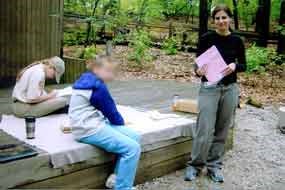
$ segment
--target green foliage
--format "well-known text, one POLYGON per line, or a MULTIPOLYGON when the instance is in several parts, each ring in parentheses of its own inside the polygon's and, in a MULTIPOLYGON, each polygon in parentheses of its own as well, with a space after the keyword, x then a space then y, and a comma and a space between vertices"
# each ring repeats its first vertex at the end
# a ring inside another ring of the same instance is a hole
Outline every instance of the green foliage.
POLYGON ((251 73, 252 72, 264 72, 265 70, 265 65, 267 65, 269 61, 269 49, 258 47, 254 44, 249 48, 248 48, 246 53, 247 61, 247 72, 251 73))
POLYGON ((212 4, 214 5, 219 4, 225 4, 232 8, 233 6, 233 0, 212 0, 212 4))
POLYGON ((83 51, 82 56, 81 58, 89 60, 87 59, 90 59, 95 58, 97 51, 95 46, 89 46, 91 47, 86 47, 83 51))
POLYGON ((135 7, 131 10, 128 10, 132 12, 133 21, 138 24, 141 25, 154 21, 156 19, 161 19, 162 17, 162 8, 160 2, 159 4, 159 0, 137 0, 137 6, 135 7))
POLYGON ((261 73, 265 71, 267 66, 271 64, 279 65, 283 63, 284 59, 284 56, 280 55, 278 55, 276 51, 272 48, 266 48, 258 47, 254 44, 249 48, 248 48, 246 53, 247 59, 247 71, 248 73, 257 72, 261 73))
MULTIPOLYGON (((145 28, 139 26, 142 25, 152 23, 156 23, 160 24, 171 19, 176 27, 180 22, 182 20, 176 21, 174 18, 181 16, 186 16, 186 23, 191 16, 199 16, 199 0, 64 0, 64 12, 67 14, 73 14, 78 15, 84 19, 88 23, 86 28, 86 23, 74 24, 75 25, 85 26, 76 30, 65 28, 64 39, 64 45, 74 45, 83 44, 83 42, 88 42, 84 45, 87 45, 95 41, 98 37, 98 33, 108 33, 114 35, 113 41, 116 43, 125 41, 127 35, 116 32, 120 29, 128 27, 128 23, 135 23, 138 25, 137 29, 142 30, 145 28)), ((248 31, 254 23, 259 0, 238 0, 238 11, 241 24, 245 26, 248 31)), ((273 24, 273 28, 285 35, 285 26, 276 26, 276 21, 278 21, 280 12, 280 0, 271 0, 271 19, 273 24)), ((175 54, 175 42, 171 39, 165 41, 163 45, 166 53, 175 54)), ((228 5, 232 8, 233 0, 211 0, 209 3, 210 8, 219 3, 224 3, 228 5)), ((196 17, 192 20, 196 20, 196 17)))
POLYGON ((165 53, 169 55, 173 55, 177 54, 178 49, 177 51, 178 42, 176 38, 172 37, 167 39, 163 42, 162 47, 162 48, 165 53))
POLYGON ((187 16, 191 12, 191 8, 193 7, 194 0, 160 0, 159 2, 161 5, 163 14, 167 16, 167 17, 176 16, 182 16, 186 15, 187 16))
POLYGON ((64 35, 64 45, 70 46, 75 45, 79 45, 80 43, 80 42, 84 41, 86 35, 85 31, 80 28, 72 27, 73 28, 69 27, 64 29, 65 30, 64 35))
MULTIPOLYGON (((88 43, 89 42, 93 42, 96 40, 98 32, 107 32, 111 33, 117 30, 117 28, 126 26, 129 21, 129 19, 126 12, 122 11, 120 5, 120 0, 66 0, 64 3, 65 9, 65 13, 83 17, 88 24, 85 30, 85 39, 82 40, 88 43)), ((70 41, 71 36, 66 35, 68 41, 70 41)))
POLYGON ((77 43, 77 39, 75 35, 73 34, 75 33, 71 33, 65 32, 64 35, 64 45, 70 46, 78 44, 77 43))
POLYGON ((257 0, 241 0, 239 1, 238 2, 238 6, 239 16, 242 20, 246 28, 247 31, 252 24, 255 19, 256 13, 258 7, 257 6, 257 0))
POLYGON ((113 39, 113 42, 114 44, 121 43, 126 41, 127 35, 120 33, 118 33, 118 35, 117 33, 113 39))
POLYGON ((274 21, 278 21, 280 16, 280 11, 281 5, 280 0, 271 0, 271 20, 274 21))
POLYGON ((152 58, 150 54, 150 50, 151 40, 147 32, 143 30, 135 30, 131 32, 129 36, 129 40, 130 44, 129 44, 132 50, 129 55, 129 59, 134 61, 138 64, 142 64, 146 62, 146 61, 150 61, 152 58))
POLYGON ((285 24, 281 25, 278 25, 276 28, 279 33, 280 31, 280 34, 285 36, 285 24))

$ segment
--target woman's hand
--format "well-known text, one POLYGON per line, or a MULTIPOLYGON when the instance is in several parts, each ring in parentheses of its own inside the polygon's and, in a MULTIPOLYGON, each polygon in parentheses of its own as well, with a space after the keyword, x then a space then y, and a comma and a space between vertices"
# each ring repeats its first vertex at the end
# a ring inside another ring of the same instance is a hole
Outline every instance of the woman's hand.
POLYGON ((203 65, 202 67, 197 69, 196 72, 196 74, 200 76, 200 77, 205 76, 207 69, 207 65, 203 65))
POLYGON ((221 73, 225 76, 230 75, 232 73, 236 70, 236 64, 234 63, 232 63, 227 66, 227 68, 221 73))
POLYGON ((43 95, 31 100, 29 100, 29 103, 38 103, 51 99, 55 98, 57 94, 57 91, 56 90, 52 90, 50 93, 43 95))

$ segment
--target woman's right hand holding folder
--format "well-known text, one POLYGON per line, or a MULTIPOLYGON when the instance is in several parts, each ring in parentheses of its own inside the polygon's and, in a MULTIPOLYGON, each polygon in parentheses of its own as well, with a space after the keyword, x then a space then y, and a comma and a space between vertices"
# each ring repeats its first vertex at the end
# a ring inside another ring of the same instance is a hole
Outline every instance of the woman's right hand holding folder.
POLYGON ((207 65, 205 64, 206 65, 201 66, 203 67, 197 68, 196 73, 198 75, 201 77, 206 75, 207 69, 207 65))

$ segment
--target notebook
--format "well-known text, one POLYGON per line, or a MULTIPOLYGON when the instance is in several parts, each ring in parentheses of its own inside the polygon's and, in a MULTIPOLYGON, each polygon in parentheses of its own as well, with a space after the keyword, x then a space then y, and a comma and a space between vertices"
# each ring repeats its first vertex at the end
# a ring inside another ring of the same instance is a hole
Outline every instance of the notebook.
POLYGON ((36 156, 38 153, 38 151, 33 147, 32 146, 25 143, 8 134, 2 130, 0 128, 0 164, 3 163, 13 161, 19 159, 28 158, 26 157, 36 156))
POLYGON ((72 92, 72 87, 70 86, 62 89, 55 90, 57 91, 56 97, 60 97, 71 96, 72 92))
POLYGON ((209 83, 213 83, 213 84, 218 82, 224 77, 222 73, 222 71, 226 69, 227 67, 227 65, 224 60, 220 53, 216 47, 217 46, 212 46, 212 47, 198 57, 195 61, 199 68, 204 67, 202 66, 207 65, 207 68, 205 76, 209 82, 209 83))

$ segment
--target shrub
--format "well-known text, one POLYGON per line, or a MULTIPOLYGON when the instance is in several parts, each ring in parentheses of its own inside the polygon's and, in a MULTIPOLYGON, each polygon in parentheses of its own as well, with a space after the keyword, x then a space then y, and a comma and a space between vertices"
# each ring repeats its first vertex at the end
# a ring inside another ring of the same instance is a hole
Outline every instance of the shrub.
POLYGON ((126 41, 126 34, 118 33, 118 35, 117 33, 113 39, 113 43, 115 44, 122 43, 126 41))
POLYGON ((70 46, 75 45, 77 45, 84 41, 85 33, 79 30, 75 29, 76 30, 71 30, 64 32, 64 45, 70 46))
POLYGON ((95 58, 97 51, 95 46, 89 46, 91 47, 87 47, 83 50, 82 57, 80 58, 89 59, 95 58))
POLYGON ((246 28, 246 30, 250 30, 249 29, 255 19, 255 15, 257 10, 257 0, 250 0, 252 1, 246 0, 245 0, 238 1, 238 4, 239 16, 243 22, 246 28))
POLYGON ((264 72, 265 70, 265 65, 269 63, 269 49, 258 47, 254 44, 249 48, 248 48, 246 53, 247 61, 247 72, 264 72))
POLYGON ((162 47, 163 51, 167 54, 169 55, 173 55, 177 54, 177 50, 178 42, 174 37, 172 37, 167 39, 163 42, 162 47))
POLYGON ((272 48, 268 48, 258 47, 254 44, 249 48, 248 48, 246 52, 247 62, 247 71, 248 73, 255 72, 263 72, 266 70, 266 66, 270 65, 271 64, 275 64, 279 65, 283 63, 284 59, 284 56, 280 55, 278 55, 276 51, 272 48))
POLYGON ((281 25, 276 26, 277 31, 282 35, 284 35, 285 37, 285 24, 281 25))
POLYGON ((132 49, 132 50, 129 55, 129 59, 134 61, 138 64, 142 64, 146 61, 150 61, 152 58, 150 54, 150 50, 151 40, 147 32, 143 30, 133 30, 129 35, 129 45, 132 49))

